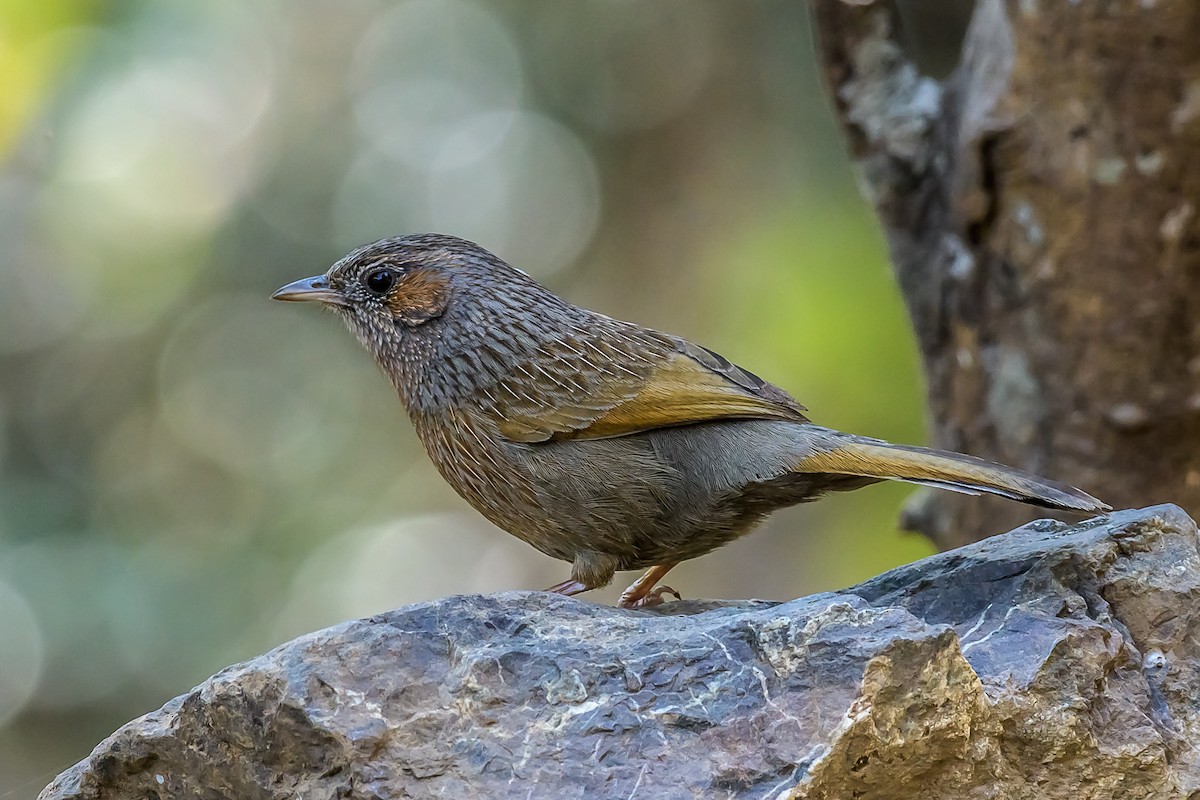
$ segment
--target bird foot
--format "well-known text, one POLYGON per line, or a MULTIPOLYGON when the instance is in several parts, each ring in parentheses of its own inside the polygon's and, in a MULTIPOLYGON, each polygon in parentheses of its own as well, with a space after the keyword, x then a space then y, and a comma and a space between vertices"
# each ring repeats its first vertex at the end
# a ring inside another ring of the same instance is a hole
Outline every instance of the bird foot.
POLYGON ((552 586, 544 591, 570 596, 575 595, 589 590, 589 587, 578 581, 568 579, 552 586))
POLYGON ((664 585, 659 585, 650 590, 640 597, 634 592, 634 587, 630 587, 622 595, 618 604, 620 608, 647 608, 657 606, 666 602, 665 595, 673 595, 676 600, 682 600, 681 594, 671 587, 664 585))

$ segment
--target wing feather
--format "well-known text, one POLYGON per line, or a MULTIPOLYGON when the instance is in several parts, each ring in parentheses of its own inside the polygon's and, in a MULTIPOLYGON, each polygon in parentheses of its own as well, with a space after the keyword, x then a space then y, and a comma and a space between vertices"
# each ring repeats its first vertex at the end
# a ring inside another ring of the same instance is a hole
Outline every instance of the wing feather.
POLYGON ((714 352, 674 337, 641 330, 620 340, 574 341, 553 348, 553 354, 543 352, 522 370, 521 390, 492 391, 493 395, 510 400, 494 407, 494 415, 501 434, 512 441, 533 443, 552 440, 613 438, 653 429, 725 419, 774 419, 804 422, 803 407, 782 390, 735 365, 714 352), (526 375, 537 369, 536 389, 531 391, 526 375), (634 347, 637 351, 632 358, 618 358, 634 347), (595 353, 607 356, 602 362, 594 363, 595 353))

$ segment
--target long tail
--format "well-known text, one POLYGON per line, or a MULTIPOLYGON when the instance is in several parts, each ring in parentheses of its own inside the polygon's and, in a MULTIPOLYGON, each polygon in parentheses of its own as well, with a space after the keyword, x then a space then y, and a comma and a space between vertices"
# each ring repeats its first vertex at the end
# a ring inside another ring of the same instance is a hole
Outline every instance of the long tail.
POLYGON ((971 494, 988 493, 1039 506, 1087 513, 1109 511, 1110 506, 1074 487, 1027 472, 962 454, 842 435, 833 448, 807 456, 796 465, 799 472, 820 472, 904 481, 971 494))

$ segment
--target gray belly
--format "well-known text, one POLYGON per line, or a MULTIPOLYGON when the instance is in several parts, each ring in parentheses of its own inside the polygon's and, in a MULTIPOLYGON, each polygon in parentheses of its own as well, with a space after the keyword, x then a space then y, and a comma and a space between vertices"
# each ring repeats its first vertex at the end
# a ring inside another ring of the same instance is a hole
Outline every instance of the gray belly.
POLYGON ((617 556, 621 569, 635 569, 697 557, 749 531, 767 512, 808 499, 817 491, 813 476, 791 473, 791 466, 801 457, 808 438, 793 422, 742 421, 686 426, 597 441, 567 441, 528 446, 522 457, 545 513, 556 521, 562 540, 556 556, 570 560, 575 552, 588 551, 617 556))

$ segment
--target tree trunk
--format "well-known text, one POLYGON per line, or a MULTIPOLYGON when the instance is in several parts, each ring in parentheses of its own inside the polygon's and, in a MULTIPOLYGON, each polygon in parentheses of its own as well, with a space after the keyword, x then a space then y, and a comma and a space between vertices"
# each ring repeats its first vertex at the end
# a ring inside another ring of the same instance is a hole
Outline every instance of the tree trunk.
MULTIPOLYGON (((979 0, 956 71, 942 82, 920 74, 900 40, 900 13, 890 0, 813 0, 813 11, 823 68, 866 192, 880 216, 924 360, 933 443, 1070 481, 1119 508, 1170 500, 1200 514, 1200 161, 1200 4, 1192 0, 1134 0, 1076 3, 1023 0, 979 0)), ((1031 516, 1016 504, 938 493, 919 494, 906 508, 903 523, 947 548, 1010 528, 1031 516)))

